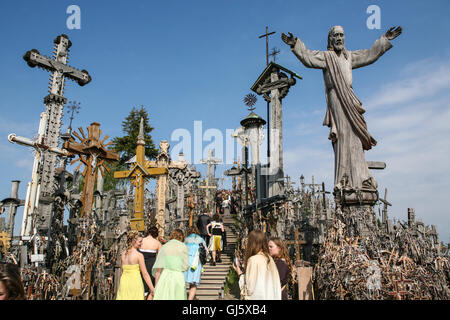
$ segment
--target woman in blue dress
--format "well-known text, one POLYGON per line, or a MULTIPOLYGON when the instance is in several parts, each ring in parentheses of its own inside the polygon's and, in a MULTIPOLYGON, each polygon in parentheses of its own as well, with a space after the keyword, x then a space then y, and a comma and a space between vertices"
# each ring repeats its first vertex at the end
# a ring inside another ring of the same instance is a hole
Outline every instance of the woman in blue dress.
POLYGON ((199 234, 199 229, 195 226, 191 226, 188 232, 189 236, 185 240, 184 242, 188 249, 188 262, 189 266, 188 270, 184 272, 185 280, 190 286, 189 289, 189 295, 188 300, 193 300, 195 297, 197 288, 199 285, 203 266, 200 260, 200 246, 204 247, 206 251, 206 256, 208 256, 208 251, 206 243, 203 238, 199 234))

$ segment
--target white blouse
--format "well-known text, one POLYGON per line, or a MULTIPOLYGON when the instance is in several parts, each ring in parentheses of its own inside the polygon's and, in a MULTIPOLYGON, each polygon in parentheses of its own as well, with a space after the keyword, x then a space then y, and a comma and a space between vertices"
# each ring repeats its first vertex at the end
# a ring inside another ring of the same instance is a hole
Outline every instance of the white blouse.
POLYGON ((248 259, 245 275, 240 277, 239 284, 242 298, 248 300, 281 300, 281 285, 278 270, 274 261, 271 256, 268 264, 267 261, 267 257, 261 252, 248 259))

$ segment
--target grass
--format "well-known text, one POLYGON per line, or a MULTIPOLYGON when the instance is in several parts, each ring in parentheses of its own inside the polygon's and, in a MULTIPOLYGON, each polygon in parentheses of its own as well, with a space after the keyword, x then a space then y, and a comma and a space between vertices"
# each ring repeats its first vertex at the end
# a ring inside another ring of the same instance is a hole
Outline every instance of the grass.
POLYGON ((239 280, 238 276, 234 269, 231 269, 228 275, 227 276, 227 280, 225 284, 224 293, 227 294, 234 294, 230 292, 232 291, 238 290, 238 292, 240 291, 238 282, 239 280))

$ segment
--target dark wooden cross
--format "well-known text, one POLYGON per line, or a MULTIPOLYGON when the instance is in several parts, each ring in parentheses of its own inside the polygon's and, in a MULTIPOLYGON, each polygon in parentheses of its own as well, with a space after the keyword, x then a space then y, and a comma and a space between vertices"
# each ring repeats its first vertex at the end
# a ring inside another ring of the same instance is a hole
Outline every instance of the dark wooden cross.
POLYGON ((84 133, 83 128, 79 128, 81 136, 75 131, 72 134, 82 141, 78 144, 72 137, 63 144, 63 149, 65 149, 69 152, 69 156, 73 156, 78 155, 79 157, 71 162, 71 164, 81 161, 76 170, 83 164, 86 166, 82 174, 84 178, 84 185, 82 195, 80 199, 82 203, 80 217, 91 216, 93 201, 94 186, 98 171, 100 171, 102 175, 105 175, 104 168, 110 173, 110 169, 105 162, 112 163, 119 160, 119 155, 105 148, 113 142, 105 144, 104 143, 108 138, 108 134, 101 141, 100 138, 101 132, 99 123, 93 122, 88 128, 88 136, 86 137, 84 133))
POLYGON ((392 296, 394 300, 405 300, 407 295, 409 292, 407 289, 407 284, 412 282, 411 280, 405 279, 404 280, 403 274, 400 274, 400 279, 393 279, 394 285, 395 290, 388 293, 388 294, 392 296))
POLYGON ((388 212, 387 207, 392 205, 391 203, 387 201, 387 188, 385 188, 385 192, 384 199, 379 199, 383 204, 382 218, 382 222, 385 226, 387 224, 388 216, 388 212))
POLYGON ((268 39, 269 35, 275 34, 277 32, 273 32, 269 33, 268 31, 268 27, 266 25, 266 33, 258 37, 261 38, 266 37, 266 64, 268 67, 269 63, 269 54, 268 47, 269 41, 268 39))
POLYGON ((195 206, 194 200, 194 196, 191 192, 189 206, 190 210, 189 225, 189 227, 192 227, 193 223, 194 210, 195 206))
POLYGON ((301 261, 301 246, 306 244, 308 243, 304 240, 300 240, 299 232, 298 229, 295 229, 294 232, 295 240, 289 240, 284 242, 288 245, 294 245, 295 247, 295 249, 296 261, 299 262, 301 261))

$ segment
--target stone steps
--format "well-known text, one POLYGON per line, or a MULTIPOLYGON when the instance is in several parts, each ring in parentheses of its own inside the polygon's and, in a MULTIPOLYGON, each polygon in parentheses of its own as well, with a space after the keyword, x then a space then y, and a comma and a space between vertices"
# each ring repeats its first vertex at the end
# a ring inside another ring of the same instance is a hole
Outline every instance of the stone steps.
POLYGON ((200 300, 217 300, 223 298, 225 285, 227 277, 231 269, 234 255, 235 243, 237 241, 235 223, 234 218, 228 217, 224 218, 222 216, 226 232, 226 239, 227 245, 225 249, 221 254, 221 263, 216 262, 216 266, 211 266, 209 261, 203 266, 204 270, 201 276, 200 284, 196 292, 196 298, 200 300))

